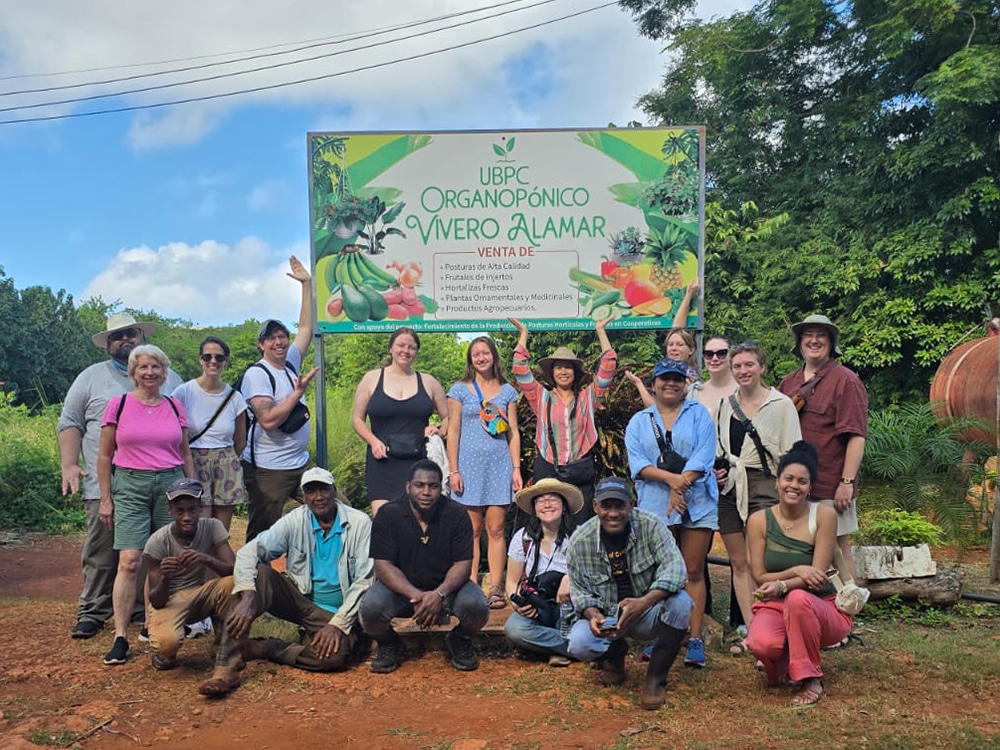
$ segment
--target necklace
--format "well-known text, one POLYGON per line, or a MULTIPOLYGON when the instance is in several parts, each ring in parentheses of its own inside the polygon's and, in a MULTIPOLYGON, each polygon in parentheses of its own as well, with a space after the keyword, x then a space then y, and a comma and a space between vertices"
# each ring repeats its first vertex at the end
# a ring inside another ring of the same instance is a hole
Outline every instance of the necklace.
POLYGON ((802 514, 792 519, 786 523, 786 519, 783 512, 778 519, 780 526, 787 532, 797 525, 800 520, 806 515, 802 514))

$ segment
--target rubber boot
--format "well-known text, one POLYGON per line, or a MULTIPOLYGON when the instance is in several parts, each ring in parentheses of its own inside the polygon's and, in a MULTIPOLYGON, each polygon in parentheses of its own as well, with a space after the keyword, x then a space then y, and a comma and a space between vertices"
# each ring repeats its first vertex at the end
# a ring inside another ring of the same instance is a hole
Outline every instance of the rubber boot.
POLYGON ((604 656, 604 667, 598 679, 603 686, 617 686, 623 684, 626 679, 625 659, 628 652, 628 645, 624 637, 613 640, 604 656))
POLYGON ((658 631, 656 644, 653 649, 647 671, 646 679, 641 699, 641 708, 648 710, 655 710, 663 706, 665 702, 665 690, 668 672, 677 657, 686 631, 665 625, 661 625, 658 631))

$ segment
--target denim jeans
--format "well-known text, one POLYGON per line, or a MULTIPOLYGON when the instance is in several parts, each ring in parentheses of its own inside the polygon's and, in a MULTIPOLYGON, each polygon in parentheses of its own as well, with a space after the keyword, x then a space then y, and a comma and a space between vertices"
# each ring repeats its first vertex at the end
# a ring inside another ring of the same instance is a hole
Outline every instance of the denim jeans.
MULTIPOLYGON (((391 626, 391 620, 395 617, 408 617, 413 615, 414 609, 408 598, 391 590, 380 581, 376 581, 361 600, 360 611, 360 619, 365 633, 377 641, 391 641, 394 636, 391 626)), ((454 631, 467 636, 471 636, 480 631, 489 619, 489 609, 486 598, 481 588, 470 581, 466 581, 462 587, 445 598, 442 604, 442 612, 449 612, 460 620, 454 631)))
MULTIPOLYGON (((649 641, 656 637, 660 624, 684 631, 688 628, 693 601, 683 589, 649 608, 626 632, 618 633, 616 637, 628 637, 641 641, 649 641)), ((575 622, 569 634, 569 655, 578 660, 588 662, 601 658, 607 651, 613 639, 594 635, 591 630, 589 621, 584 618, 575 622)))
POLYGON ((568 656, 568 642, 558 628, 547 627, 540 624, 537 619, 528 618, 514 611, 508 618, 504 627, 505 637, 516 646, 532 651, 548 654, 554 653, 563 656, 568 656))

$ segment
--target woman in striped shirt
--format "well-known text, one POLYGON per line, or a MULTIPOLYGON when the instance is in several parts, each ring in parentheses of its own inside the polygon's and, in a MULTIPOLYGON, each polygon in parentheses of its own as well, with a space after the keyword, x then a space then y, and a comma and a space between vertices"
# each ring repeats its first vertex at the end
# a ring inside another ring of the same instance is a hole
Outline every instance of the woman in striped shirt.
POLYGON ((612 317, 595 322, 595 329, 602 351, 595 379, 584 370, 584 362, 568 347, 559 347, 548 357, 543 358, 537 363, 544 382, 537 381, 530 370, 530 354, 527 347, 528 329, 519 319, 509 318, 519 333, 519 340, 514 352, 513 369, 516 386, 524 395, 537 419, 535 438, 537 453, 533 469, 534 481, 550 476, 578 487, 583 494, 586 502, 574 519, 578 524, 593 515, 592 503, 595 473, 592 451, 597 441, 597 435, 594 412, 612 382, 617 364, 617 356, 609 341, 606 327, 612 317))

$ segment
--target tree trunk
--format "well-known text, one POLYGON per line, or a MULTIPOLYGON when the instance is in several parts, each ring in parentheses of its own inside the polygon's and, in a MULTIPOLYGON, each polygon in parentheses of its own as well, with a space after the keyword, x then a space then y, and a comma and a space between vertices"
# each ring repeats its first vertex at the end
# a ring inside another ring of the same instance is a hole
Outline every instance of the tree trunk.
POLYGON ((952 606, 960 600, 964 572, 960 569, 954 568, 948 571, 940 572, 935 576, 903 579, 891 579, 868 582, 868 587, 871 592, 871 600, 880 600, 896 594, 903 599, 914 599, 940 606, 952 606))
MULTIPOLYGON (((990 583, 1000 583, 1000 474, 994 482, 991 547, 989 577, 990 583)), ((1000 459, 998 459, 998 469, 1000 469, 1000 459)))

